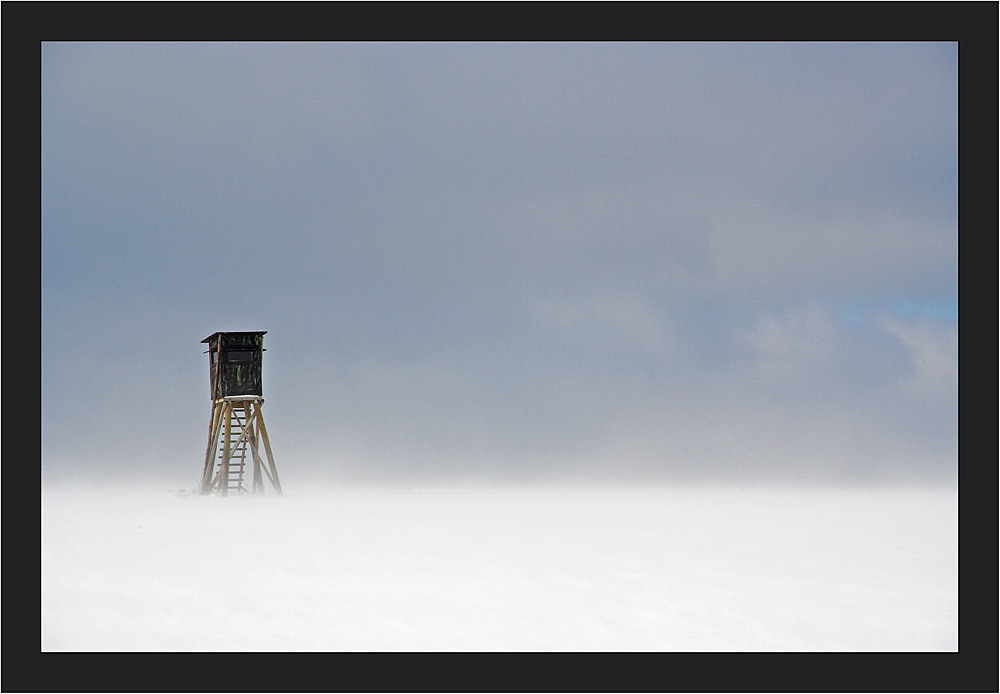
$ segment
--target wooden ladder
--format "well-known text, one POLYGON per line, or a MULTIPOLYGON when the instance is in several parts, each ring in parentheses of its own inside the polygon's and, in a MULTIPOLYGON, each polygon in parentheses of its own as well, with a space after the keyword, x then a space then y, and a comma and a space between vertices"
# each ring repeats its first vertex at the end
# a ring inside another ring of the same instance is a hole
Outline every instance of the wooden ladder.
POLYGON ((216 474, 221 474, 224 462, 225 450, 230 448, 230 456, 226 481, 226 488, 228 493, 245 493, 249 491, 244 485, 246 455, 248 439, 244 434, 249 416, 245 408, 238 406, 232 406, 229 431, 229 440, 227 441, 225 435, 221 433, 217 456, 216 474))
POLYGON ((262 397, 250 396, 229 396, 214 401, 202 477, 201 495, 216 492, 223 496, 233 493, 264 494, 267 483, 276 495, 281 496, 282 492, 261 410, 262 397), (252 464, 252 471, 246 468, 252 464))

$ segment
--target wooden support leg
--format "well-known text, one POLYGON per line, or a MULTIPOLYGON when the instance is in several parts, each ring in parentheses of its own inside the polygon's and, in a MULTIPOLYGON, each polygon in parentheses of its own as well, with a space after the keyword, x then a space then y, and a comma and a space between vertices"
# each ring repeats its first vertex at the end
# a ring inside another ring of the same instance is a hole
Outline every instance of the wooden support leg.
MULTIPOLYGON (((275 487, 274 480, 268 470, 263 464, 260 452, 260 430, 259 426, 254 431, 254 435, 249 440, 254 460, 256 480, 257 487, 256 488, 257 493, 265 494, 266 490, 263 481, 265 477, 274 489, 275 487)), ((256 419, 258 413, 254 412, 254 418, 256 419)))
POLYGON ((256 402, 255 407, 259 431, 262 439, 270 470, 270 478, 274 487, 275 491, 278 496, 282 496, 282 491, 278 475, 274 461, 264 421, 260 402, 256 402))
POLYGON ((275 482, 271 477, 268 471, 263 465, 259 450, 259 441, 255 438, 251 438, 249 441, 251 447, 254 463, 254 493, 266 494, 266 491, 263 482, 263 478, 266 477, 273 487, 275 482))
POLYGON ((246 432, 247 436, 247 442, 250 448, 252 456, 253 466, 252 488, 251 493, 255 495, 265 493, 261 473, 262 466, 259 451, 259 429, 255 426, 256 416, 256 412, 248 405, 246 410, 247 418, 246 432))
POLYGON ((230 402, 224 402, 223 406, 224 410, 224 444, 222 466, 219 477, 220 491, 222 497, 228 496, 229 476, 229 462, 231 454, 230 443, 232 410, 230 402))
POLYGON ((208 448, 207 448, 200 493, 204 495, 210 494, 212 490, 212 482, 217 448, 221 425, 221 416, 223 408, 219 403, 213 403, 212 415, 210 421, 208 448))
POLYGON ((246 428, 248 445, 250 447, 253 465, 251 493, 255 495, 259 493, 260 481, 260 471, 259 456, 257 452, 257 436, 250 410, 248 407, 247 414, 247 423, 246 428))

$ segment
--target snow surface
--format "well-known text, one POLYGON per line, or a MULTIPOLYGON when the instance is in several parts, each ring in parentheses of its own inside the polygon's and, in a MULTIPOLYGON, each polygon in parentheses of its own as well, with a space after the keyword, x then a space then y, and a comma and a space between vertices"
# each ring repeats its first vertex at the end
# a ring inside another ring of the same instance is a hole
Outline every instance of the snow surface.
POLYGON ((958 494, 954 489, 868 490, 823 489, 559 489, 317 490, 280 497, 203 497, 166 491, 45 488, 42 494, 42 651, 958 651, 958 494))

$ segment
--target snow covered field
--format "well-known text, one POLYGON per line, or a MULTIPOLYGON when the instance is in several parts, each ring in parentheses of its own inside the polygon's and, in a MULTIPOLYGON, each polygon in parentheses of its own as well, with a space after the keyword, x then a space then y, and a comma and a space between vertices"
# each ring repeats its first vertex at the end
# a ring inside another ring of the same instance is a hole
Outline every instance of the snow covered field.
POLYGON ((395 490, 342 489, 289 492, 281 498, 183 496, 169 491, 45 488, 42 495, 42 651, 352 651, 956 651, 958 647, 958 496, 955 490, 656 489, 574 488, 395 490))

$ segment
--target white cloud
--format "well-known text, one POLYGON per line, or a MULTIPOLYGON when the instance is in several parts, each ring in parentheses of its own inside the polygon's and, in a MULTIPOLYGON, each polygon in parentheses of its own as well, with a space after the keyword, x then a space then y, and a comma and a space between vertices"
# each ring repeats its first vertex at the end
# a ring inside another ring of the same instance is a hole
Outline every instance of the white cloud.
POLYGON ((836 337, 836 331, 832 318, 825 310, 813 305, 792 310, 779 314, 767 313, 758 317, 750 328, 739 332, 737 337, 749 349, 755 369, 764 376, 782 378, 798 376, 807 370, 816 367, 831 354, 836 337))
POLYGON ((884 322, 883 327, 903 344, 909 353, 912 372, 905 385, 910 392, 918 395, 951 400, 957 396, 958 384, 958 340, 957 325, 939 325, 927 319, 908 321, 893 319, 884 322))

